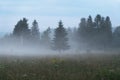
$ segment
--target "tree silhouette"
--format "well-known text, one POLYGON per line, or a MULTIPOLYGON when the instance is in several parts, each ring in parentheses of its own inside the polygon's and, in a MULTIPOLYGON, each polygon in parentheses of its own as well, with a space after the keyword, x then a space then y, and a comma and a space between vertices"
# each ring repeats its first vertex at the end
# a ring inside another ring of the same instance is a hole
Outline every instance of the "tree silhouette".
POLYGON ((87 25, 86 30, 87 34, 88 32, 87 37, 89 37, 89 38, 93 36, 94 32, 94 27, 93 23, 92 18, 90 15, 87 20, 87 21, 86 25, 87 23, 86 27, 87 25))
POLYGON ((19 21, 18 22, 15 26, 13 33, 14 36, 21 40, 22 45, 23 43, 23 42, 29 38, 30 38, 30 30, 28 26, 27 19, 26 18, 22 18, 24 19, 19 21))
POLYGON ((53 42, 53 48, 54 50, 58 50, 60 53, 62 50, 66 50, 69 49, 68 40, 67 36, 67 32, 65 28, 64 29, 62 21, 60 21, 58 26, 59 27, 55 29, 55 32, 53 42))
POLYGON ((117 46, 115 47, 120 47, 120 27, 119 25, 116 29, 115 27, 115 30, 113 34, 113 38, 114 44, 113 43, 114 47, 117 46))
POLYGON ((40 41, 40 35, 38 23, 35 19, 32 24, 31 31, 31 37, 34 42, 36 42, 40 41))
POLYGON ((109 16, 107 16, 105 21, 106 31, 107 32, 106 35, 107 33, 108 43, 110 41, 111 43, 112 37, 112 24, 109 16))
POLYGON ((44 31, 41 37, 41 41, 43 45, 49 48, 51 43, 51 39, 50 35, 51 31, 50 27, 48 27, 47 30, 44 31))

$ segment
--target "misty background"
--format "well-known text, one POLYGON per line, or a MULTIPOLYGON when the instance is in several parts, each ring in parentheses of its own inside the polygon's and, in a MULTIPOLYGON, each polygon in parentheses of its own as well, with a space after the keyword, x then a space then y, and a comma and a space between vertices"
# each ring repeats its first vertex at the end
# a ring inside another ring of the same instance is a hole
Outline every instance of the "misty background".
POLYGON ((0 22, 0 49, 1 53, 5 54, 12 53, 24 53, 28 54, 32 53, 36 54, 45 53, 57 53, 55 52, 62 53, 60 52, 65 51, 68 53, 73 52, 75 53, 95 51, 108 51, 116 49, 119 50, 120 44, 120 33, 119 22, 120 20, 119 15, 120 1, 118 0, 105 0, 107 1, 101 0, 100 1, 94 0, 89 0, 91 1, 85 0, 65 0, 67 1, 61 0, 62 1, 54 0, 23 0, 18 1, 10 0, 1 0, 0 3, 0 12, 1 10, 0 17, 1 17, 0 22))
POLYGON ((40 33, 40 28, 38 23, 37 20, 33 20, 32 25, 33 26, 29 26, 28 21, 28 19, 24 18, 19 20, 15 25, 12 32, 9 34, 3 36, 0 40, 0 49, 1 53, 6 54, 12 53, 13 54, 25 54, 23 55, 30 54, 34 55, 39 54, 53 54, 57 52, 58 53, 60 53, 64 51, 67 51, 67 53, 78 53, 89 52, 89 53, 92 51, 97 52, 101 51, 104 52, 108 52, 116 50, 118 51, 120 46, 120 26, 118 26, 115 28, 112 27, 112 23, 110 18, 109 16, 105 16, 105 17, 99 14, 97 14, 96 17, 92 17, 90 14, 87 18, 81 18, 79 24, 78 22, 78 27, 71 27, 65 28, 64 25, 64 21, 63 23, 61 19, 58 23, 57 28, 53 28, 49 27, 45 30, 41 32, 40 33))

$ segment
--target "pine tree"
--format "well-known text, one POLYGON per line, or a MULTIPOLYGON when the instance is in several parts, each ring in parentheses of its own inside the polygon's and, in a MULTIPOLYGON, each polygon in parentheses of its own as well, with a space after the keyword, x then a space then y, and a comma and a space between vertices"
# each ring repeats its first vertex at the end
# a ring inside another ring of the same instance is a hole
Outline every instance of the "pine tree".
POLYGON ((106 29, 108 37, 108 39, 111 39, 112 37, 112 24, 109 16, 107 16, 105 22, 106 29))
POLYGON ((73 38, 73 32, 72 28, 68 27, 70 28, 67 28, 67 31, 69 40, 70 42, 73 38))
POLYGON ((77 32, 77 37, 76 35, 77 42, 80 44, 77 46, 81 47, 86 46, 85 44, 87 39, 86 38, 87 33, 86 35, 86 29, 87 25, 86 22, 87 24, 86 19, 87 18, 81 18, 81 20, 79 24, 79 26, 77 32))
POLYGON ((49 26, 48 29, 44 31, 41 37, 41 41, 44 46, 49 48, 51 43, 51 37, 50 36, 51 30, 49 26))
POLYGON ((78 32, 78 36, 82 37, 86 37, 86 27, 87 27, 86 23, 86 19, 84 18, 82 18, 80 24, 79 25, 78 32))
POLYGON ((13 33, 13 35, 17 36, 18 37, 22 36, 25 37, 29 35, 30 35, 30 31, 28 26, 27 19, 26 18, 22 18, 24 19, 19 21, 18 22, 15 26, 13 33))
POLYGON ((24 19, 19 21, 18 22, 15 26, 13 33, 13 36, 19 39, 20 39, 21 44, 23 44, 23 42, 25 42, 29 37, 30 39, 30 30, 28 26, 27 19, 26 18, 22 18, 24 19))
POLYGON ((60 53, 62 50, 66 50, 69 49, 68 41, 66 29, 63 27, 63 24, 61 20, 59 23, 58 29, 57 27, 55 30, 55 32, 53 42, 53 48, 54 50, 58 50, 60 53))
POLYGON ((98 40, 100 44, 98 45, 101 45, 105 47, 105 46, 107 42, 106 43, 107 37, 106 31, 107 32, 105 24, 105 19, 106 18, 102 17, 100 22, 100 26, 99 31, 98 40))
POLYGON ((115 47, 120 47, 120 26, 119 26, 115 28, 113 35, 114 47, 117 46, 115 47))
POLYGON ((110 19, 108 16, 105 18, 100 15, 97 15, 95 19, 95 22, 96 26, 95 24, 96 28, 96 34, 95 32, 96 36, 96 42, 99 44, 96 44, 102 46, 100 47, 104 46, 104 47, 111 43, 112 39, 112 27, 110 19))
POLYGON ((100 29, 101 33, 104 33, 106 30, 105 23, 105 19, 106 18, 102 17, 100 23, 100 29))
POLYGON ((37 41, 37 43, 40 39, 40 35, 38 23, 35 19, 32 24, 31 31, 31 37, 33 41, 37 41))
POLYGON ((105 27, 106 39, 106 44, 110 46, 110 45, 112 41, 112 36, 113 38, 112 33, 112 26, 111 21, 109 16, 107 16, 105 22, 105 27))
POLYGON ((98 28, 100 28, 101 19, 101 15, 99 13, 95 18, 95 22, 96 28, 100 29, 98 28))
POLYGON ((21 28, 22 20, 18 21, 18 22, 15 26, 14 30, 13 31, 13 35, 17 37, 21 36, 22 35, 21 31, 22 33, 21 28))
POLYGON ((87 25, 86 29, 87 35, 88 38, 92 37, 94 32, 94 28, 92 18, 90 15, 87 20, 87 25))

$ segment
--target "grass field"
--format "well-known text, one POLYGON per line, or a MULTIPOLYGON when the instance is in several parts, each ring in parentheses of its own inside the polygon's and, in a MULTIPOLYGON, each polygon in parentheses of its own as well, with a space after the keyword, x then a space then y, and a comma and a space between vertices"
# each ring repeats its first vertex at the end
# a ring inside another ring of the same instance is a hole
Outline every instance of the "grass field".
POLYGON ((0 59, 0 80, 120 80, 120 54, 117 53, 113 54, 112 53, 108 54, 96 54, 89 53, 85 54, 67 55, 63 57, 61 56, 39 57, 40 56, 34 57, 23 57, 5 56, 1 56, 0 59))

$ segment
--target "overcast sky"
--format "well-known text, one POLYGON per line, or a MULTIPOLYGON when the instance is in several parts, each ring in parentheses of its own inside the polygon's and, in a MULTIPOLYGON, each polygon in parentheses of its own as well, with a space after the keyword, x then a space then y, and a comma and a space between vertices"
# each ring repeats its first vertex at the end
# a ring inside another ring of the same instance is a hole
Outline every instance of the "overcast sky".
POLYGON ((96 14, 100 14, 104 16, 110 16, 114 27, 120 25, 120 0, 0 0, 0 32, 12 32, 14 26, 17 22, 18 21, 24 17, 27 17, 25 18, 29 19, 29 25, 31 28, 31 22, 35 19, 38 21, 40 30, 44 30, 48 27, 57 27, 59 19, 60 20, 62 20, 64 24, 65 27, 74 27, 74 26, 78 27, 78 23, 80 22, 80 18, 85 17, 86 17, 87 19, 88 15, 96 16, 96 14))

